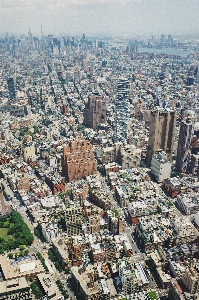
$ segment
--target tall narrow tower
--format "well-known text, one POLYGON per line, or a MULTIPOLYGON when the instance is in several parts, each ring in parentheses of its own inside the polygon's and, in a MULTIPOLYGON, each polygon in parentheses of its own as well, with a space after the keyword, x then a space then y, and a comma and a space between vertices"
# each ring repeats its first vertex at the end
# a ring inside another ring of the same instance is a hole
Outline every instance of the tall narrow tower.
POLYGON ((161 110, 157 110, 151 111, 150 118, 149 134, 148 147, 146 157, 146 163, 147 167, 151 167, 151 163, 152 155, 158 150, 164 150, 164 151, 167 155, 168 160, 171 160, 173 151, 174 137, 175 133, 176 119, 177 113, 173 110, 169 110, 159 109, 161 110))
POLYGON ((126 79, 120 79, 117 86, 117 96, 115 104, 115 129, 114 138, 116 142, 126 142, 127 138, 128 129, 129 109, 129 101, 128 97, 129 91, 129 81, 126 79))
POLYGON ((42 25, 40 26, 41 32, 41 38, 43 41, 43 36, 42 25))
POLYGON ((182 120, 180 126, 179 138, 178 145, 177 155, 176 162, 176 168, 178 172, 186 173, 187 171, 190 160, 191 148, 191 142, 193 137, 194 131, 194 124, 190 115, 188 113, 188 115, 185 120, 182 120))
POLYGON ((12 78, 8 78, 7 81, 8 88, 10 100, 15 101, 16 96, 15 94, 14 79, 12 78))
POLYGON ((33 39, 31 31, 30 30, 30 26, 29 28, 28 35, 28 39, 29 47, 31 48, 33 45, 33 39))
POLYGON ((43 50, 44 48, 44 39, 43 35, 42 24, 40 28, 41 28, 41 46, 43 50))

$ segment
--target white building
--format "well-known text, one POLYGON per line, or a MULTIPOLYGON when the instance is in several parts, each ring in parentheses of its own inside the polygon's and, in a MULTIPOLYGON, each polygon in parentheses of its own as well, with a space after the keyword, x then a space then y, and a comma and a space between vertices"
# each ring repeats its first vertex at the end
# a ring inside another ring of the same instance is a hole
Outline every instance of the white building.
POLYGON ((199 209, 199 201, 196 197, 195 195, 184 194, 182 195, 178 195, 177 198, 176 202, 178 205, 186 215, 188 215, 196 213, 199 209))
POLYGON ((158 182, 162 182, 165 178, 166 179, 170 178, 171 172, 171 161, 170 163, 167 159, 167 154, 163 151, 155 153, 152 157, 151 166, 151 172, 152 174, 158 182))

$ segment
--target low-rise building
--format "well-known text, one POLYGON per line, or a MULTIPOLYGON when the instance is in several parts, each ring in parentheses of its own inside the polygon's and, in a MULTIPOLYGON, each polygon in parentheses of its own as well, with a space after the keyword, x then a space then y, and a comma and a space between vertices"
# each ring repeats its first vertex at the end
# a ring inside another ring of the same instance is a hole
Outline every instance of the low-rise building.
POLYGON ((29 286, 25 277, 23 275, 23 277, 12 279, 0 282, 0 300, 16 300, 21 299, 32 300, 32 294, 30 290, 30 286, 29 286))

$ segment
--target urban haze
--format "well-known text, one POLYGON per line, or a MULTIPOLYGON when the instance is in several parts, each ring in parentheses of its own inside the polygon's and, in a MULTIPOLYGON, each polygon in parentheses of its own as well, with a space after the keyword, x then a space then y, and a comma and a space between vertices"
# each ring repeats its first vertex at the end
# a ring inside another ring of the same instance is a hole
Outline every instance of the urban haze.
POLYGON ((199 0, 0 0, 0 300, 152 300, 199 300, 199 0))

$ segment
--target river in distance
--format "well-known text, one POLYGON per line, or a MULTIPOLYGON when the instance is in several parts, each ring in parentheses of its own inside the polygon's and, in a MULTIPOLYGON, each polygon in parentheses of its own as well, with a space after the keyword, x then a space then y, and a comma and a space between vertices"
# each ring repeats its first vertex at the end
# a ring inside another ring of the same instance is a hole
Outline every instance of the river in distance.
POLYGON ((184 50, 173 48, 144 48, 138 47, 138 53, 143 53, 143 52, 147 53, 162 54, 174 55, 178 56, 182 56, 186 57, 187 56, 191 53, 189 52, 184 50))
MULTIPOLYGON (((190 52, 180 49, 173 48, 171 47, 157 48, 139 47, 138 45, 138 53, 149 53, 160 54, 164 54, 180 56, 186 57, 187 56, 191 53, 190 52)), ((111 43, 114 48, 115 46, 117 50, 118 49, 121 47, 123 47, 123 48, 127 47, 128 43, 116 42, 112 42, 114 43, 111 43)))

